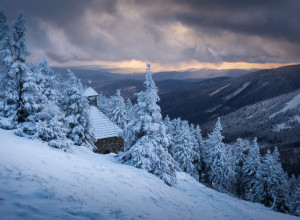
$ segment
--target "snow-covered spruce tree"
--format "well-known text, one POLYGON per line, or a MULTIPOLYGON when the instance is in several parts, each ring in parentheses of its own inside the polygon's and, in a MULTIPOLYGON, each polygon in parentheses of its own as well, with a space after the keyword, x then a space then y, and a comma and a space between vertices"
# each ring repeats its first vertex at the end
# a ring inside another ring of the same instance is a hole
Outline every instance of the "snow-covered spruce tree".
POLYGON ((193 177, 197 180, 199 179, 197 166, 196 164, 198 157, 199 156, 200 156, 196 150, 197 146, 195 146, 196 144, 193 139, 193 135, 190 130, 190 128, 187 121, 183 121, 181 125, 181 132, 175 135, 174 138, 174 142, 172 146, 171 147, 171 151, 170 151, 173 158, 177 163, 179 167, 182 171, 187 173, 193 177))
POLYGON ((196 168, 198 172, 198 181, 202 180, 201 179, 202 161, 201 150, 203 142, 202 136, 201 134, 201 130, 198 124, 196 127, 193 124, 190 128, 192 134, 193 142, 195 143, 195 147, 196 157, 194 163, 196 168))
POLYGON ((17 117, 16 116, 18 105, 19 96, 18 92, 18 88, 17 71, 15 64, 13 69, 12 66, 14 59, 12 52, 12 42, 10 38, 10 31, 6 15, 3 9, 0 7, 0 126, 5 129, 11 129, 15 128, 16 124, 17 117))
POLYGON ((205 175, 204 176, 205 167, 204 158, 205 154, 204 145, 204 141, 201 133, 201 129, 199 125, 197 125, 194 131, 195 132, 195 136, 199 147, 200 159, 200 166, 202 167, 199 167, 199 181, 202 182, 203 182, 203 178, 205 175))
POLYGON ((295 204, 297 201, 293 199, 295 198, 294 195, 295 195, 297 190, 298 184, 297 180, 294 174, 292 174, 290 179, 289 180, 289 197, 288 201, 289 211, 290 214, 295 214, 294 211, 295 204))
POLYGON ((68 73, 69 77, 65 85, 66 87, 64 93, 64 101, 62 105, 64 111, 69 125, 69 129, 67 135, 67 137, 71 139, 76 145, 85 145, 92 148, 95 139, 90 121, 90 114, 88 101, 83 95, 83 87, 79 79, 68 69, 69 75, 68 73))
POLYGON ((128 123, 127 129, 125 131, 126 147, 125 152, 119 155, 119 158, 123 163, 134 166, 138 168, 147 170, 150 173, 154 174, 163 180, 169 185, 173 185, 176 183, 175 162, 167 150, 169 143, 169 138, 166 133, 166 128, 163 123, 160 108, 157 104, 159 100, 157 93, 157 88, 152 78, 150 70, 150 66, 148 63, 147 68, 146 79, 144 83, 146 90, 138 94, 138 98, 136 106, 136 118, 128 123))
POLYGON ((116 124, 122 129, 124 129, 126 126, 128 122, 128 118, 125 104, 124 99, 121 95, 120 90, 117 90, 116 95, 112 97, 112 101, 114 104, 114 108, 112 111, 111 116, 111 120, 116 124))
POLYGON ((295 191, 295 192, 292 197, 293 205, 292 203, 291 212, 290 210, 291 214, 293 214, 299 216, 300 216, 300 183, 298 183, 298 185, 295 191))
POLYGON ((242 179, 243 174, 243 170, 242 170, 246 160, 246 157, 244 153, 245 147, 245 141, 242 139, 240 138, 239 137, 234 145, 234 157, 235 163, 236 181, 236 191, 237 195, 242 196, 244 187, 242 179))
MULTIPOLYGON (((10 31, 9 26, 7 22, 7 17, 5 12, 0 6, 0 80, 0 89, 1 87, 0 94, 0 99, 2 96, 4 91, 3 88, 4 84, 3 83, 5 73, 8 71, 7 64, 7 56, 10 55, 11 57, 10 37, 10 31)), ((9 59, 11 62, 11 58, 9 59)), ((0 102, 2 100, 1 98, 0 102)))
POLYGON ((134 116, 133 111, 133 105, 130 99, 128 97, 125 104, 125 108, 127 113, 127 117, 128 121, 132 120, 134 116))
POLYGON ((57 148, 63 148, 67 147, 70 143, 70 141, 68 141, 66 136, 68 131, 68 123, 64 115, 59 108, 56 103, 52 101, 49 101, 41 106, 44 108, 38 113, 37 112, 37 117, 39 120, 36 124, 36 132, 34 135, 35 138, 39 138, 44 141, 48 142, 49 146, 57 148))
POLYGON ((201 150, 203 143, 203 138, 201 133, 201 129, 199 125, 198 124, 195 128, 195 132, 194 130, 195 136, 199 146, 200 152, 201 154, 201 150))
POLYGON ((110 118, 111 116, 112 108, 111 104, 112 106, 111 100, 110 98, 101 93, 100 93, 98 97, 97 107, 108 117, 110 118))
POLYGON ((263 157, 262 162, 261 168, 257 170, 256 175, 257 181, 254 183, 253 188, 255 192, 253 195, 256 200, 255 201, 263 203, 266 206, 271 207, 276 210, 284 211, 287 209, 286 196, 288 196, 288 182, 286 178, 280 162, 278 149, 276 147, 272 154, 268 151, 266 155, 263 157))
POLYGON ((215 128, 212 133, 208 134, 208 139, 204 142, 206 153, 204 158, 206 171, 208 175, 208 184, 219 191, 225 191, 229 189, 231 185, 231 181, 234 171, 227 157, 226 151, 225 147, 226 147, 222 140, 224 138, 221 133, 222 127, 220 122, 220 118, 218 118, 215 128))
POLYGON ((165 121, 163 121, 166 127, 166 131, 169 135, 172 129, 172 124, 169 116, 167 115, 164 120, 165 121))
POLYGON ((242 182, 244 187, 244 193, 243 197, 253 202, 258 201, 259 201, 259 196, 257 191, 255 190, 254 185, 259 180, 257 177, 257 171, 262 168, 261 167, 261 155, 259 150, 259 146, 257 142, 257 138, 254 138, 252 145, 249 151, 244 165, 242 169, 243 176, 242 177, 242 182))
POLYGON ((20 14, 17 21, 13 27, 13 49, 14 61, 12 65, 11 71, 15 73, 17 81, 18 89, 18 103, 17 120, 21 127, 23 131, 27 131, 31 134, 34 130, 35 122, 35 113, 41 110, 41 106, 39 102, 40 98, 39 89, 36 83, 36 80, 30 68, 26 62, 26 57, 30 55, 27 49, 25 42, 25 31, 26 33, 25 25, 25 21, 22 14, 20 14))
POLYGON ((175 143, 175 136, 179 135, 181 131, 182 123, 182 121, 180 117, 175 119, 174 119, 170 122, 172 123, 168 125, 167 129, 167 133, 170 138, 170 144, 168 150, 171 155, 176 152, 173 152, 174 148, 173 147, 175 143))
POLYGON ((225 147, 225 156, 228 163, 229 168, 228 170, 227 183, 226 190, 233 193, 236 193, 237 173, 236 175, 236 162, 233 148, 230 144, 226 144, 225 147))
POLYGON ((54 103, 55 104, 58 102, 60 93, 59 95, 57 78, 55 73, 51 68, 46 58, 45 56, 42 61, 37 68, 35 68, 34 74, 37 80, 37 84, 39 84, 40 93, 44 96, 43 100, 48 100, 54 103))
POLYGON ((174 144, 173 145, 174 141, 174 131, 173 124, 168 115, 167 115, 164 120, 163 122, 166 128, 166 133, 169 137, 169 145, 168 152, 171 153, 170 150, 174 144))
POLYGON ((289 183, 290 185, 288 174, 283 170, 282 165, 280 161, 280 154, 277 147, 276 146, 272 154, 275 170, 274 176, 278 181, 276 186, 272 185, 274 186, 274 190, 277 192, 276 197, 276 201, 274 201, 274 205, 276 205, 276 207, 274 207, 274 209, 282 212, 286 212, 288 209, 289 192, 289 183))

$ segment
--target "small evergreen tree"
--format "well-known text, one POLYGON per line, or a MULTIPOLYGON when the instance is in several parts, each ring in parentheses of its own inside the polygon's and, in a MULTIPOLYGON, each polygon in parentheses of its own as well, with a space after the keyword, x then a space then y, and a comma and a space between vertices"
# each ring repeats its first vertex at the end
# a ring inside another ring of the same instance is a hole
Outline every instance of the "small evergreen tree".
POLYGON ((288 193, 287 189, 289 188, 286 178, 279 159, 279 153, 276 147, 272 154, 268 151, 266 155, 263 158, 263 162, 261 168, 257 170, 256 177, 257 181, 255 183, 253 187, 256 192, 255 196, 256 200, 254 201, 260 202, 267 206, 276 209, 274 210, 279 210, 284 211, 286 204, 285 198, 288 193))
POLYGON ((125 108, 127 113, 127 117, 128 121, 132 120, 134 117, 133 110, 133 106, 131 101, 128 97, 125 104, 125 108))
POLYGON ((13 49, 14 61, 11 68, 12 75, 16 77, 17 83, 18 99, 17 106, 18 104, 17 115, 17 121, 20 123, 28 123, 24 126, 24 130, 29 130, 30 133, 34 132, 35 120, 35 113, 41 110, 41 106, 39 102, 39 89, 36 83, 36 81, 30 68, 26 63, 26 59, 30 54, 27 49, 25 42, 25 31, 26 33, 25 25, 25 21, 23 18, 23 14, 19 14, 17 22, 13 25, 13 49))
POLYGON ((226 153, 225 145, 222 141, 224 137, 223 137, 221 133, 222 127, 220 122, 220 118, 218 118, 215 128, 211 134, 210 132, 208 139, 204 143, 206 152, 205 159, 205 165, 206 171, 208 175, 208 184, 219 191, 224 191, 228 189, 231 184, 230 179, 234 172, 231 167, 228 159, 226 153))
POLYGON ((114 104, 114 109, 112 110, 111 119, 114 123, 118 125, 121 129, 124 129, 126 126, 128 122, 128 120, 126 108, 124 101, 124 98, 121 96, 120 91, 121 90, 117 90, 116 96, 112 97, 112 101, 114 104))
POLYGON ((298 185, 295 191, 295 192, 292 197, 293 205, 291 208, 292 208, 291 211, 291 213, 296 215, 299 216, 300 216, 300 183, 298 183, 298 185))
POLYGON ((105 115, 109 117, 110 107, 109 98, 103 94, 101 92, 98 97, 97 106, 97 108, 101 110, 105 115))
POLYGON ((16 122, 17 118, 16 115, 18 106, 18 102, 19 98, 18 89, 17 70, 16 65, 12 66, 14 62, 14 58, 12 52, 13 48, 12 47, 12 42, 10 38, 10 30, 7 22, 7 18, 4 10, 0 7, 0 91, 0 127, 7 129, 12 129, 16 127, 16 122))
POLYGON ((43 108, 41 112, 37 113, 37 116, 39 119, 36 126, 36 132, 34 136, 35 138, 39 138, 44 141, 47 141, 50 146, 52 147, 59 148, 66 147, 70 144, 66 137, 68 130, 68 124, 63 113, 60 110, 56 103, 50 101, 44 104, 43 103, 43 108))
POLYGON ((234 146, 234 157, 235 163, 236 181, 236 192, 239 196, 243 195, 243 189, 246 187, 242 184, 244 184, 242 180, 243 174, 243 167, 245 163, 246 159, 246 157, 244 153, 243 154, 245 147, 245 142, 240 138, 238 138, 234 146))
POLYGON ((49 100, 55 104, 58 103, 60 97, 57 79, 57 77, 53 70, 51 68, 45 56, 43 60, 39 65, 38 68, 35 69, 34 74, 38 82, 37 82, 41 91, 40 92, 44 97, 41 98, 44 99, 44 102, 49 100))
POLYGON ((198 178, 199 180, 197 167, 195 165, 196 160, 198 159, 198 155, 200 156, 196 150, 197 146, 195 146, 195 142, 194 141, 187 121, 183 121, 181 127, 181 132, 175 135, 174 138, 174 142, 172 147, 171 145, 171 149, 170 151, 172 156, 182 171, 187 173, 193 177, 198 180, 198 178))
POLYGON ((169 139, 166 133, 166 128, 162 121, 162 117, 160 111, 160 107, 156 104, 159 100, 157 93, 157 88, 152 78, 150 70, 150 65, 148 65, 145 82, 144 83, 146 90, 138 94, 138 99, 135 108, 136 116, 135 120, 130 121, 125 132, 125 136, 127 145, 124 153, 119 155, 120 160, 124 163, 138 168, 147 170, 150 174, 151 172, 163 180, 169 185, 174 185, 176 182, 175 163, 171 156, 168 152, 167 149, 169 145, 169 139))
POLYGON ((201 155, 201 146, 203 141, 202 139, 201 130, 199 126, 197 124, 196 128, 193 124, 192 126, 191 124, 190 129, 192 140, 192 141, 194 144, 194 149, 193 149, 195 153, 194 161, 193 163, 197 171, 197 180, 200 181, 201 175, 202 164, 201 155))
POLYGON ((297 201, 294 200, 298 185, 297 179, 296 178, 294 174, 292 174, 291 178, 289 180, 289 192, 288 199, 289 213, 291 214, 295 214, 294 209, 295 205, 297 201))
POLYGON ((81 83, 69 69, 69 77, 67 81, 66 86, 64 93, 65 99, 62 104, 67 120, 69 124, 69 130, 67 136, 69 138, 77 145, 85 145, 90 147, 93 146, 94 140, 95 140, 90 121, 89 108, 88 100, 83 96, 83 87, 81 83))
POLYGON ((181 118, 175 118, 177 119, 173 119, 169 125, 167 125, 167 132, 170 138, 170 144, 168 150, 171 155, 175 153, 174 151, 173 153, 173 147, 175 143, 175 136, 178 136, 181 132, 182 125, 182 121, 181 118))
POLYGON ((243 197, 253 202, 258 201, 259 201, 259 192, 255 190, 254 186, 257 181, 259 181, 259 180, 256 173, 260 168, 261 170, 261 157, 259 149, 259 146, 257 142, 257 138, 254 138, 253 143, 246 158, 246 160, 242 170, 243 176, 243 181, 242 179, 243 184, 245 187, 244 191, 245 193, 243 197))

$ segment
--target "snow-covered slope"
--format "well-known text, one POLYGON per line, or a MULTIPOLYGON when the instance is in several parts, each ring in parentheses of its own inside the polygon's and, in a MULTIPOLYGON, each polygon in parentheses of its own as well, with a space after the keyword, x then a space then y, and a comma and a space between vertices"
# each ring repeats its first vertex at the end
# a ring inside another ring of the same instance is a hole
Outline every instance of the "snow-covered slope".
POLYGON ((273 212, 259 204, 255 204, 237 199, 210 189, 200 184, 184 173, 178 173, 178 184, 174 187, 170 187, 157 177, 142 170, 120 164, 114 159, 113 155, 102 155, 96 154, 83 147, 73 146, 67 152, 51 148, 45 143, 35 140, 31 140, 13 135, 13 131, 0 130, 0 216, 4 219, 127 219, 264 219, 298 219, 295 217, 273 212))
POLYGON ((300 104, 300 94, 299 94, 295 96, 288 102, 287 102, 283 109, 282 109, 278 112, 275 113, 270 116, 271 117, 273 117, 281 113, 285 113, 287 111, 291 109, 293 109, 297 108, 300 104))

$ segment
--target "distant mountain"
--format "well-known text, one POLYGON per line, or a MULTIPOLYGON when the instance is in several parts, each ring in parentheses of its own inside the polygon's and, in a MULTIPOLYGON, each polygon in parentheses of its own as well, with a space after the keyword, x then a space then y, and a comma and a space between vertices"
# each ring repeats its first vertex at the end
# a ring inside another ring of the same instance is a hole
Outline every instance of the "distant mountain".
MULTIPOLYGON (((197 81, 191 80, 181 80, 167 79, 159 81, 155 81, 157 86, 159 95, 161 95, 175 92, 185 90, 195 89, 199 87, 209 85, 229 79, 229 77, 216 77, 218 78, 206 79, 198 79, 197 81)), ((120 80, 116 82, 101 86, 100 84, 99 86, 95 85, 94 88, 99 92, 101 92, 106 95, 110 96, 115 94, 117 89, 122 89, 122 95, 126 98, 136 99, 135 94, 143 90, 144 89, 143 84, 144 80, 126 79, 124 80, 120 80)))
MULTIPOLYGON (((300 137, 299 133, 300 129, 300 90, 279 96, 244 107, 227 115, 221 117, 221 121, 223 129, 222 133, 224 136, 226 142, 234 142, 239 137, 252 140, 255 137, 257 137, 264 153, 269 147, 273 150, 275 146, 277 146, 281 155, 281 159, 284 169, 297 175, 300 175, 300 137)), ((211 131, 214 127, 215 121, 211 121, 201 126, 203 134, 205 134, 211 131)))
POLYGON ((272 69, 262 70, 246 74, 241 76, 228 79, 220 82, 189 89, 161 95, 161 100, 160 104, 164 115, 169 115, 171 118, 180 117, 195 123, 203 124, 219 116, 228 114, 248 105, 252 104, 300 89, 300 65, 293 65, 272 69))
MULTIPOLYGON (((226 70, 203 69, 199 70, 177 71, 161 72, 153 73, 153 78, 156 82, 166 80, 183 80, 192 82, 196 82, 200 80, 211 78, 215 78, 221 76, 225 76, 230 77, 244 74, 249 72, 249 70, 238 70, 234 69, 226 70)), ((83 84, 88 85, 88 80, 92 80, 92 86, 99 88, 105 85, 117 82, 121 80, 139 80, 144 81, 144 73, 130 74, 119 74, 110 72, 109 70, 101 69, 94 70, 79 68, 69 67, 73 71, 76 76, 82 80, 83 84)), ((62 75, 66 76, 67 72, 67 68, 54 67, 53 69, 57 72, 61 73, 62 75)))

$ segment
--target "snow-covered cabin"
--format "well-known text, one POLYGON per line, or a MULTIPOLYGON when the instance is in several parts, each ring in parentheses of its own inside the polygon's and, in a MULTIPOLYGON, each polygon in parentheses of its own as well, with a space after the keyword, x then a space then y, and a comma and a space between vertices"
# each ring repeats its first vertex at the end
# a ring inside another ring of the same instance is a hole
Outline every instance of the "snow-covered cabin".
POLYGON ((97 105, 102 103, 97 103, 99 94, 95 90, 89 86, 84 92, 84 96, 88 99, 90 105, 91 121, 94 128, 95 135, 96 139, 95 145, 97 148, 94 152, 106 154, 112 152, 117 153, 124 150, 124 140, 121 136, 122 130, 115 124, 102 112, 98 109, 97 105))

